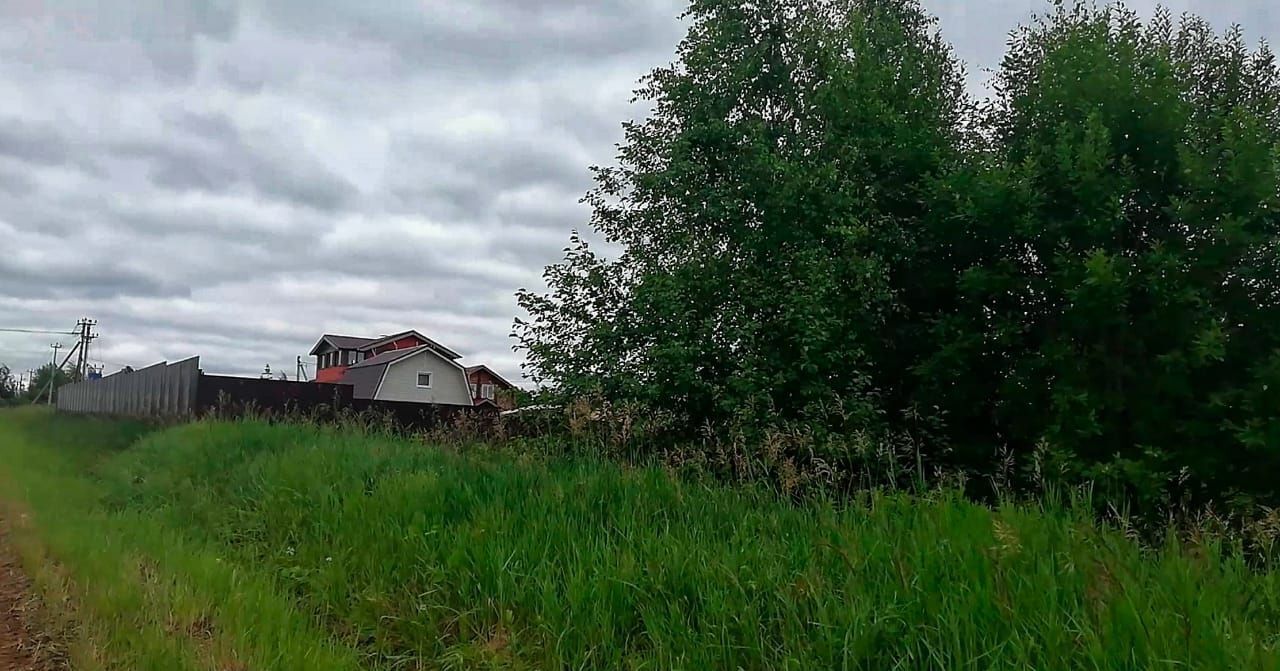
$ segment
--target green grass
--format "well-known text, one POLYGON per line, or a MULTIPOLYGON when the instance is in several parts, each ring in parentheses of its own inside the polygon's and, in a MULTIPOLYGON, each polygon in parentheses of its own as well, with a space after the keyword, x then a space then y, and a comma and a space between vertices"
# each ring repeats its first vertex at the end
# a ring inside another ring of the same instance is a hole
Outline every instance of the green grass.
POLYGON ((117 425, 46 415, 0 413, 0 473, 25 490, 4 492, 33 510, 34 531, 74 581, 110 650, 142 656, 168 645, 194 668, 219 668, 209 645, 151 610, 164 609, 209 628, 220 655, 245 661, 249 668, 363 668, 809 669, 1280 669, 1280 585, 1276 573, 1251 570, 1237 552, 1213 541, 1148 550, 1065 509, 1008 506, 993 512, 942 492, 925 498, 873 493, 854 506, 788 505, 767 492, 694 484, 657 469, 630 469, 606 463, 448 452, 389 437, 302 426, 206 422, 150 433, 129 449, 93 447, 117 425), (156 578, 133 580, 138 561, 154 562, 156 578), (105 576, 120 595, 98 606, 105 576), (85 547, 105 543, 110 558, 98 559, 85 547), (37 492, 51 482, 75 496, 37 492))
POLYGON ((0 505, 14 530, 11 537, 49 607, 58 610, 49 617, 62 625, 74 668, 170 671, 205 668, 232 671, 244 669, 360 669, 360 655, 335 643, 287 594, 280 593, 268 573, 240 568, 226 557, 226 549, 209 543, 206 536, 168 525, 154 510, 109 510, 104 505, 104 484, 93 472, 128 454, 122 451, 148 430, 141 424, 58 417, 41 410, 0 410, 0 505))

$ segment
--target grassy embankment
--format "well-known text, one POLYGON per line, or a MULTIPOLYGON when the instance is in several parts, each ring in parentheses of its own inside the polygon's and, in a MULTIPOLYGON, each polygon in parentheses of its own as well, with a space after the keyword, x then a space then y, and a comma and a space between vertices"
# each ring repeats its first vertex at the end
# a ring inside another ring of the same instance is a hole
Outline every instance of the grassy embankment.
POLYGON ((1213 540, 1144 552, 1126 538, 1067 511, 1009 506, 994 512, 941 493, 918 499, 884 493, 851 506, 791 506, 765 493, 683 482, 658 469, 626 469, 611 464, 444 452, 394 438, 329 429, 249 423, 202 423, 150 433, 128 447, 137 426, 24 412, 0 412, 0 490, 10 509, 28 512, 17 536, 44 589, 74 596, 77 657, 114 668, 498 668, 1207 669, 1275 669, 1280 661, 1280 573, 1255 571, 1213 540))

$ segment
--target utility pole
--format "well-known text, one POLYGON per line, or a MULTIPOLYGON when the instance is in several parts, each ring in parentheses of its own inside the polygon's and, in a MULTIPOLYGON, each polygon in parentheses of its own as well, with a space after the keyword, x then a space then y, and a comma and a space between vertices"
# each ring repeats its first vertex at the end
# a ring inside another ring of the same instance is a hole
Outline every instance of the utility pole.
POLYGON ((84 318, 77 322, 78 333, 79 335, 78 356, 75 370, 79 379, 82 380, 87 378, 89 358, 89 351, 90 343, 99 336, 92 332, 93 327, 97 325, 97 321, 88 318, 84 318))
POLYGON ((49 346, 53 349, 53 357, 51 363, 51 368, 47 387, 48 399, 48 404, 52 406, 57 374, 64 368, 70 359, 80 348, 82 343, 79 341, 59 364, 57 358, 58 350, 64 346, 59 343, 54 343, 49 346))
POLYGON ((50 346, 53 350, 49 376, 48 389, 48 404, 52 406, 53 398, 54 384, 56 379, 56 375, 58 370, 57 361, 58 350, 62 348, 61 343, 52 343, 50 346))
POLYGON ((296 362, 295 380, 300 382, 307 381, 307 372, 301 356, 298 356, 296 362))

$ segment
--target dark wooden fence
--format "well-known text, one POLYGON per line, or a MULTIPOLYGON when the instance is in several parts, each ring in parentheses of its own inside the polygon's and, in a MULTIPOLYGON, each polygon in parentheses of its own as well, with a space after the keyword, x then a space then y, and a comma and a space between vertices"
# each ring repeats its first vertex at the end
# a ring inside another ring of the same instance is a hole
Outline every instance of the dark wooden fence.
POLYGON ((246 412, 259 412, 271 414, 286 413, 307 413, 321 411, 332 412, 353 406, 353 387, 348 385, 280 380, 245 378, 200 374, 196 398, 196 410, 200 415, 215 412, 222 414, 240 415, 246 412))

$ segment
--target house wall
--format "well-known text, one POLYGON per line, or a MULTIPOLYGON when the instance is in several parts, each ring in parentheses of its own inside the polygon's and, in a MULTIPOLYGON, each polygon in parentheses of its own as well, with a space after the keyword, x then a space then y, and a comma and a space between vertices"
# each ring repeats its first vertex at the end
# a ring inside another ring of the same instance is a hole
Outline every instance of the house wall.
POLYGON ((514 401, 509 393, 503 393, 507 388, 506 384, 484 369, 478 369, 468 374, 470 384, 475 386, 474 397, 477 404, 483 399, 480 385, 491 384, 495 386, 495 396, 494 401, 502 410, 514 409, 515 405, 514 401))
POLYGON ((473 405, 465 371, 432 350, 426 350, 390 365, 376 396, 376 400, 461 405, 473 405), (432 389, 417 389, 417 373, 421 372, 432 372, 432 389))
POLYGON ((324 367, 323 362, 328 355, 336 350, 326 342, 323 346, 319 348, 318 353, 315 357, 316 373, 315 382, 326 383, 333 383, 340 382, 343 378, 346 371, 346 366, 334 366, 324 367))
POLYGON ((390 351, 411 348, 426 344, 414 336, 407 336, 398 340, 381 345, 373 350, 373 354, 381 354, 390 351))
POLYGON ((347 369, 345 366, 338 366, 318 370, 315 381, 322 383, 334 383, 341 382, 345 376, 347 369))

